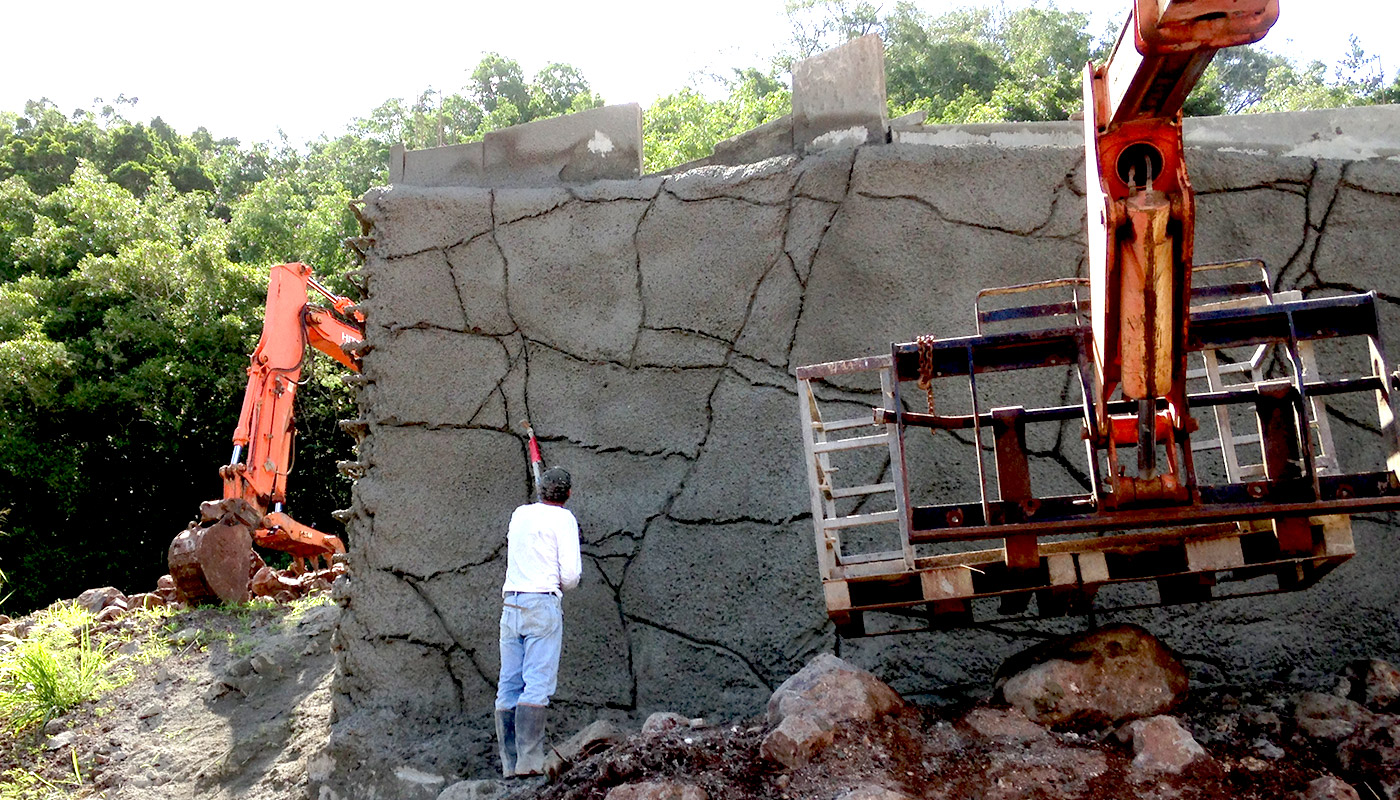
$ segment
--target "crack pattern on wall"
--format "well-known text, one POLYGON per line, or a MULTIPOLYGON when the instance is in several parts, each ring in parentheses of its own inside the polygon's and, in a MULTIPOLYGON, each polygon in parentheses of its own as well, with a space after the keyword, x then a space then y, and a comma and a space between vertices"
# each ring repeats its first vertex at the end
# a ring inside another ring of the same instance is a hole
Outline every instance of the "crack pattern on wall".
MULTIPOLYGON (((565 666, 555 701, 561 732, 575 729, 601 714, 636 716, 663 709, 724 718, 755 713, 772 689, 819 650, 839 650, 912 694, 965 683, 1017 647, 1017 634, 995 629, 914 640, 839 642, 826 621, 815 566, 792 371, 800 364, 871 354, 928 331, 951 336, 971 332, 971 299, 979 288, 1084 273, 1082 155, 1071 149, 898 146, 771 159, 761 164, 556 189, 391 189, 366 196, 377 242, 365 267, 370 330, 360 399, 364 477, 356 486, 351 538, 354 575, 341 640, 340 727, 360 732, 363 718, 386 710, 443 725, 458 752, 423 751, 419 759, 459 769, 487 760, 506 519, 531 491, 520 419, 533 422, 548 460, 574 470, 586 565, 584 586, 567 598, 565 666)), ((1400 196, 1374 177, 1378 167, 1210 152, 1192 163, 1201 180, 1198 254, 1205 259, 1247 257, 1255 245, 1276 265, 1277 288, 1331 289, 1378 288, 1391 307, 1400 295, 1375 252, 1378 240, 1391 241, 1400 196)), ((1203 612, 1220 630, 1181 633, 1194 649, 1237 664, 1251 645, 1247 636, 1222 647, 1256 612, 1203 612)), ((1069 453, 1082 445, 1064 427, 1042 451, 1082 484, 1069 453)), ((941 446, 965 462, 972 439, 953 435, 941 446)), ((869 393, 842 390, 830 399, 870 406, 869 393)), ((868 466, 873 476, 888 475, 888 458, 868 466)), ((1051 390, 1072 403, 1069 382, 1051 390)))

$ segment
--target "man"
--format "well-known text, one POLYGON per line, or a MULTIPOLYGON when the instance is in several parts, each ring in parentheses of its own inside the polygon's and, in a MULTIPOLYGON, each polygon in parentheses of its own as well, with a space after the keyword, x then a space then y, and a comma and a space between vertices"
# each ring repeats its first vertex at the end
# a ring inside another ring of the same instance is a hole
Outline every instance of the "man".
POLYGON ((546 710, 556 686, 562 639, 562 591, 576 587, 582 574, 577 520, 564 506, 571 493, 571 475, 558 467, 546 470, 540 477, 540 502, 521 506, 513 512, 508 531, 507 573, 503 588, 504 604, 500 625, 500 671, 495 709, 496 726, 503 777, 543 774, 546 710))

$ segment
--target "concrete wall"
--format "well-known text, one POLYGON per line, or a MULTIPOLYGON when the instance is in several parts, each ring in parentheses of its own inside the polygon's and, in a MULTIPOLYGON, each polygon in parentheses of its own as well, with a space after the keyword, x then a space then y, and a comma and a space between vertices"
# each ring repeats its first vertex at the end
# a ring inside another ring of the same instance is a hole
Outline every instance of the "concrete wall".
MULTIPOLYGON (((1083 156, 1076 140, 1058 141, 1053 126, 1016 126, 1031 138, 991 144, 987 128, 921 130, 931 140, 948 135, 970 143, 873 145, 674 174, 555 188, 387 188, 365 197, 375 243, 367 262, 369 343, 360 402, 367 429, 349 533, 353 571, 337 646, 341 657, 330 760, 316 773, 325 797, 432 797, 446 782, 488 770, 506 520, 530 494, 521 419, 529 418, 542 438, 546 460, 572 470, 586 557, 582 586, 567 596, 564 666, 556 699, 554 729, 565 734, 600 716, 637 720, 663 709, 724 720, 758 713, 773 688, 819 650, 836 650, 910 696, 940 697, 984 689, 997 663, 1042 632, 1074 629, 1078 620, 1023 630, 967 630, 841 642, 826 619, 815 564, 792 376, 797 365, 886 351, 890 341, 971 332, 971 299, 978 288, 1084 272, 1083 156)), ((1211 121, 1188 156, 1199 195, 1198 261, 1258 255, 1268 261, 1287 288, 1379 290, 1390 332, 1400 331, 1393 298, 1400 297, 1400 161, 1395 155, 1400 107, 1349 112, 1211 121), (1279 154, 1365 129, 1374 141, 1328 157, 1279 154), (1256 127, 1271 141, 1250 142, 1256 127)), ((1359 655, 1400 658, 1400 553, 1389 517, 1357 523, 1357 558, 1307 593, 1121 615, 1146 625, 1214 680, 1316 679, 1359 655)))

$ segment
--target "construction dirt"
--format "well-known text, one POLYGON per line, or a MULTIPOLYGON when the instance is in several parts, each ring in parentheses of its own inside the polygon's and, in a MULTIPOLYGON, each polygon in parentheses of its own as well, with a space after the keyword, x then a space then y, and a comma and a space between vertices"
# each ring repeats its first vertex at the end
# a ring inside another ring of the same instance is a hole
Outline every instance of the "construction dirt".
MULTIPOLYGON (((553 800, 602 800, 617 786, 642 784, 612 797, 817 799, 850 798, 1182 798, 1387 797, 1388 779, 1373 781, 1339 767, 1336 747, 1302 729, 1295 708, 1305 686, 1258 684, 1247 687, 1196 687, 1175 716, 1207 753, 1179 771, 1144 769, 1131 746, 1107 730, 1049 731, 986 699, 939 707, 908 706, 879 722, 852 722, 836 727, 834 739, 803 766, 783 767, 760 754, 771 726, 763 715, 744 720, 694 722, 630 736, 625 742, 581 760, 544 786, 491 781, 491 775, 455 776, 480 783, 442 786, 442 797, 536 796, 553 800), (1358 795, 1347 794, 1325 779, 1336 774, 1351 778, 1358 795)), ((323 599, 284 607, 269 604, 179 612, 154 624, 105 625, 92 634, 135 669, 132 681, 38 730, 0 741, 0 797, 137 799, 277 800, 318 797, 330 727, 334 629, 340 608, 323 599)))

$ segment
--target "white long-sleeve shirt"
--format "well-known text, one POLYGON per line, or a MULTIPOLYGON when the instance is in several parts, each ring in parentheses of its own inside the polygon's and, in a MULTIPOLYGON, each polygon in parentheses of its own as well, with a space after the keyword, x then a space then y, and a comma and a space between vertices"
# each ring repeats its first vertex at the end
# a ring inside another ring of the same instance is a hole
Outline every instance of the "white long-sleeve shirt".
POLYGON ((564 507, 538 502, 518 507, 513 513, 508 530, 508 552, 506 577, 502 591, 553 593, 557 595, 578 585, 581 575, 581 560, 578 525, 574 515, 564 507))

